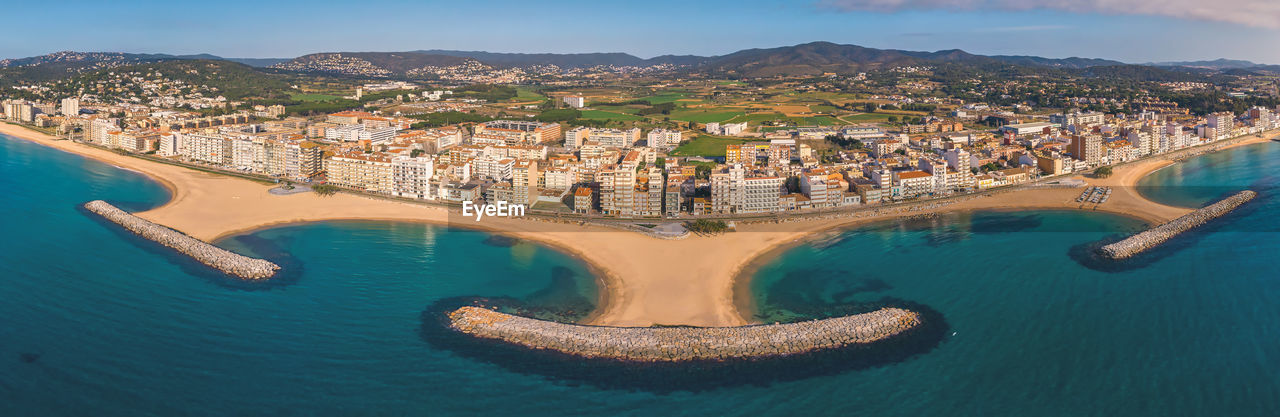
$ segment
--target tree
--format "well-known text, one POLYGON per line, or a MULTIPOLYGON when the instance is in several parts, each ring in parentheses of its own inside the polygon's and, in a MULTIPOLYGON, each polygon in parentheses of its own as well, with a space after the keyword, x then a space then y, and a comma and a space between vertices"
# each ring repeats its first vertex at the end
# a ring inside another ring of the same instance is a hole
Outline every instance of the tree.
POLYGON ((320 196, 325 197, 331 196, 337 193, 338 187, 333 185, 327 184, 319 184, 312 187, 312 189, 316 194, 320 196))
POLYGON ((686 229, 692 232, 702 234, 721 234, 727 232, 728 228, 727 224, 723 221, 715 220, 700 219, 694 221, 686 222, 684 225, 686 229))
POLYGON ((1112 175, 1113 171, 1112 167, 1108 166, 1104 166, 1099 168, 1094 171, 1094 175, 1099 178, 1106 178, 1112 175))

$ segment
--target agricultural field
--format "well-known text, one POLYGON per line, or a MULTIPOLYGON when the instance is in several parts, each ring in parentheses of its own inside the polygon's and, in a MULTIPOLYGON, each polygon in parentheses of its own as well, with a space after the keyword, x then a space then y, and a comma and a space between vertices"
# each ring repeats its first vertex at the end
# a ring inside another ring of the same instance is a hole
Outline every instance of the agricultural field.
POLYGON ((306 102, 318 102, 338 99, 342 97, 332 95, 315 93, 290 93, 290 99, 306 102))
POLYGON ((532 88, 520 86, 522 87, 516 87, 517 93, 516 97, 512 99, 515 101, 543 101, 547 99, 547 97, 539 93, 532 88))
POLYGON ((701 123, 724 122, 739 117, 745 116, 745 112, 737 111, 692 110, 690 109, 679 109, 673 112, 668 116, 673 120, 701 123))
POLYGON ((841 122, 835 118, 830 116, 815 116, 813 117, 808 117, 792 118, 799 126, 829 126, 841 124, 841 122))
POLYGON ((668 103, 680 101, 683 103, 689 103, 689 100, 694 100, 688 92, 669 91, 656 95, 637 98, 637 100, 644 100, 648 101, 652 104, 668 103))
POLYGON ((697 156, 704 157, 724 157, 726 153, 726 145, 749 143, 759 141, 742 140, 744 139, 722 137, 706 135, 699 135, 692 140, 683 143, 669 154, 672 156, 691 157, 697 156))
POLYGON ((591 120, 605 120, 628 121, 635 121, 644 120, 643 117, 636 115, 603 110, 582 110, 580 119, 591 120))
POLYGON ((791 119, 780 113, 753 113, 751 114, 746 114, 735 117, 727 122, 736 123, 747 122, 754 125, 766 122, 779 121, 785 121, 791 119))
POLYGON ((848 116, 842 116, 841 119, 852 123, 882 123, 887 122, 890 115, 881 113, 864 113, 848 116))

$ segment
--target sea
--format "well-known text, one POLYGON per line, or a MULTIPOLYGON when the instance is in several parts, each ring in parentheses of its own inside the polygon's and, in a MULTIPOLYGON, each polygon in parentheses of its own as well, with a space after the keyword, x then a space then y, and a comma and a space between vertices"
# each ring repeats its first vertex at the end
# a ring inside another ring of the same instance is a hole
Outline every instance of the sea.
POLYGON ((832 233, 761 259, 744 289, 760 322, 796 321, 898 304, 926 311, 935 331, 896 354, 870 350, 878 359, 801 374, 745 364, 730 373, 699 378, 697 368, 680 384, 632 383, 633 370, 580 369, 570 360, 473 345, 441 343, 438 330, 440 305, 479 302, 551 320, 579 321, 599 307, 597 280, 588 265, 552 248, 475 231, 420 224, 351 221, 298 224, 266 229, 214 242, 234 251, 275 260, 286 267, 281 280, 253 285, 225 278, 94 218, 77 206, 101 198, 132 212, 157 207, 170 197, 164 188, 140 174, 6 136, 0 145, 0 416, 445 416, 458 415, 817 416, 1272 416, 1280 414, 1280 217, 1275 175, 1280 172, 1280 143, 1269 142, 1198 157, 1156 172, 1141 183, 1143 194, 1170 205, 1199 206, 1246 187, 1262 194, 1246 207, 1133 261, 1107 262, 1090 255, 1096 246, 1146 227, 1136 219, 1090 211, 974 212, 878 223, 832 233))

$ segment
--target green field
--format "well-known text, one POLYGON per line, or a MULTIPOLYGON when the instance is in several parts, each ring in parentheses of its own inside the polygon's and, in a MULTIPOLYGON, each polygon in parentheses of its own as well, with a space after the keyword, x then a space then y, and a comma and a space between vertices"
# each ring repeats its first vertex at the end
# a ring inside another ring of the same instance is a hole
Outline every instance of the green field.
POLYGON ((841 122, 834 117, 826 116, 817 116, 813 117, 792 118, 798 124, 804 126, 828 126, 840 124, 841 122))
POLYGON ((297 100, 307 102, 315 102, 332 100, 341 98, 341 97, 332 95, 312 93, 291 93, 290 96, 293 100, 297 100))
POLYGON ((540 94, 533 89, 528 87, 516 87, 517 93, 516 97, 512 99, 515 101, 527 101, 544 100, 548 98, 540 94))
POLYGON ((836 107, 829 105, 810 105, 810 110, 817 113, 833 113, 837 111, 836 107))
POLYGON ((664 92, 664 93, 652 96, 639 98, 638 100, 646 100, 651 104, 669 103, 688 98, 687 93, 681 92, 664 92))
POLYGON ((673 120, 688 121, 700 123, 723 122, 746 115, 738 111, 718 111, 696 110, 689 110, 678 110, 671 113, 669 117, 673 120))
POLYGON ((644 118, 640 116, 634 115, 601 110, 583 110, 580 119, 593 120, 604 120, 631 121, 644 120, 644 118))
POLYGON ((637 105, 600 104, 592 104, 591 109, 607 112, 629 114, 633 115, 637 114, 642 108, 646 108, 649 106, 637 105))
POLYGON ((788 120, 789 118, 780 113, 755 113, 751 114, 746 114, 735 117, 728 121, 733 123, 748 122, 752 124, 759 124, 763 122, 769 122, 777 120, 788 120))
POLYGON ((693 156, 708 157, 724 157, 726 153, 726 146, 733 144, 740 144, 752 142, 746 140, 705 135, 699 135, 694 139, 683 143, 669 154, 673 156, 680 156, 689 157, 693 156))
POLYGON ((851 116, 844 116, 843 119, 853 123, 878 123, 887 122, 889 116, 891 115, 875 113, 864 113, 851 116))

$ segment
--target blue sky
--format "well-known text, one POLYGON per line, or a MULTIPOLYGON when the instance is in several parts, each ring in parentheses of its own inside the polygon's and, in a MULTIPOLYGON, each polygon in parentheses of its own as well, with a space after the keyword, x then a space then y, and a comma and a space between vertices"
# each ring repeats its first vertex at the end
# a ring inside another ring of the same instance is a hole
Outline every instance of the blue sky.
POLYGON ((186 53, 208 53, 230 57, 288 57, 324 51, 397 51, 421 49, 455 49, 503 52, 627 52, 643 57, 665 54, 723 54, 746 48, 781 46, 820 40, 882 48, 918 50, 961 49, 980 54, 1020 54, 1053 57, 1084 56, 1135 62, 1229 58, 1280 64, 1280 30, 1268 22, 1280 19, 1280 9, 1267 4, 1275 0, 1215 0, 1220 7, 1260 11, 1224 17, 1167 12, 1181 3, 1196 4, 1202 0, 1109 0, 1118 6, 1099 9, 1089 0, 734 0, 558 1, 286 1, 91 1, 74 0, 53 2, 17 2, 6 6, 5 36, 0 37, 0 58, 31 56, 62 50, 186 53), (1135 15, 1120 6, 1163 11, 1135 15))

